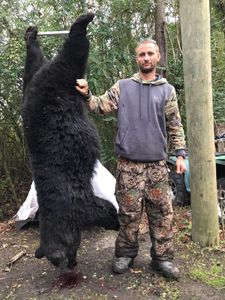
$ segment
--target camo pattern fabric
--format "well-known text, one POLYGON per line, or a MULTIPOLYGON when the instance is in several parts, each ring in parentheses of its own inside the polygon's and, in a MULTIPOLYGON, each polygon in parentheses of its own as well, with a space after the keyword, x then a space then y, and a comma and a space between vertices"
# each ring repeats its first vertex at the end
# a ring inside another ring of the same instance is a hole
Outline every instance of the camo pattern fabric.
POLYGON ((151 251, 151 257, 160 260, 168 260, 173 258, 173 236, 172 225, 173 213, 170 188, 168 182, 168 171, 166 161, 150 162, 146 163, 130 161, 121 158, 118 160, 117 171, 117 175, 116 194, 118 203, 120 208, 119 213, 120 229, 119 234, 116 240, 115 251, 115 255, 118 257, 125 256, 133 258, 137 256, 139 246, 138 241, 138 235, 139 227, 144 206, 145 206, 149 222, 149 231, 152 244, 151 251))

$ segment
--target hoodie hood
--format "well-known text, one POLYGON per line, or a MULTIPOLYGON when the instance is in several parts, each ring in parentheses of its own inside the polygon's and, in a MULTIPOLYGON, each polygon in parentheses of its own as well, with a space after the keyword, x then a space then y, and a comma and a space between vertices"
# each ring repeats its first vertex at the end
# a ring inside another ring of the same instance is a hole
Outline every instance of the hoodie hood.
MULTIPOLYGON (((167 83, 168 83, 166 79, 161 77, 159 74, 156 74, 156 79, 154 80, 144 80, 140 78, 140 73, 136 73, 130 78, 133 80, 139 83, 140 85, 139 93, 140 101, 140 119, 143 119, 143 100, 144 102, 143 95, 143 85, 147 85, 156 86, 161 85, 167 83)), ((147 95, 148 102, 148 106, 147 110, 148 112, 148 117, 150 120, 150 110, 149 101, 151 101, 149 91, 150 91, 148 88, 148 97, 147 95)))
POLYGON ((166 78, 161 77, 159 74, 156 74, 156 79, 154 80, 144 80, 140 78, 140 73, 136 73, 130 78, 133 80, 142 84, 160 85, 163 84, 167 83, 167 82, 166 78))

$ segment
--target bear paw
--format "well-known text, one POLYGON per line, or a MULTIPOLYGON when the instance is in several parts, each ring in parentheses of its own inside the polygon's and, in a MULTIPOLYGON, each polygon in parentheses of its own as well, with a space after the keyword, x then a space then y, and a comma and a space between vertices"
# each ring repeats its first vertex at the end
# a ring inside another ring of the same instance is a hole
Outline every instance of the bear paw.
POLYGON ((29 41, 31 39, 35 40, 37 37, 38 30, 37 27, 31 26, 27 28, 26 32, 24 37, 26 41, 29 41))
POLYGON ((95 15, 94 13, 90 12, 89 13, 81 15, 77 18, 74 24, 74 25, 77 24, 75 25, 79 24, 82 24, 87 26, 93 19, 95 15))
POLYGON ((94 13, 91 13, 90 11, 90 13, 79 16, 76 20, 71 27, 70 31, 69 36, 73 35, 86 34, 86 29, 89 23, 93 20, 94 16, 94 13))

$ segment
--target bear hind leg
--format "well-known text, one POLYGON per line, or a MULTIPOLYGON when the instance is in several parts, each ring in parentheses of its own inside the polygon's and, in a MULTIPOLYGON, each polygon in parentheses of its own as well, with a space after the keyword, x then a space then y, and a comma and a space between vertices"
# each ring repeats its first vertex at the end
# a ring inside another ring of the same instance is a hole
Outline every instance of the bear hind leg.
POLYGON ((26 43, 27 52, 26 55, 25 67, 23 79, 23 90, 24 92, 26 88, 29 83, 32 79, 34 75, 41 67, 44 64, 45 60, 43 53, 41 49, 37 40, 37 35, 38 31, 37 27, 33 26, 31 26, 27 28, 24 38, 26 43))

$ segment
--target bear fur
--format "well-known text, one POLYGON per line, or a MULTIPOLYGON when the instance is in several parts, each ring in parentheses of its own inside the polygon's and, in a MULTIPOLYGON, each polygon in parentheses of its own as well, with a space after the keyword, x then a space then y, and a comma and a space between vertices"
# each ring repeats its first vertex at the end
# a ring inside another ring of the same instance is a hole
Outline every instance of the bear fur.
POLYGON ((118 230, 119 226, 116 210, 110 202, 97 198, 93 193, 91 181, 96 160, 100 158, 100 149, 98 137, 96 130, 87 117, 84 97, 78 93, 74 87, 76 80, 84 76, 89 50, 89 42, 86 36, 87 26, 94 16, 91 12, 79 17, 71 27, 68 37, 65 41, 61 51, 52 61, 46 62, 37 39, 37 27, 28 27, 25 36, 27 55, 25 65, 23 93, 22 113, 24 133, 28 148, 32 168, 32 172, 37 192, 39 208, 40 228, 40 245, 35 254, 37 258, 47 257, 53 264, 63 270, 68 268, 73 269, 76 264, 76 255, 81 239, 81 230, 93 226, 102 226, 107 229, 118 230))

